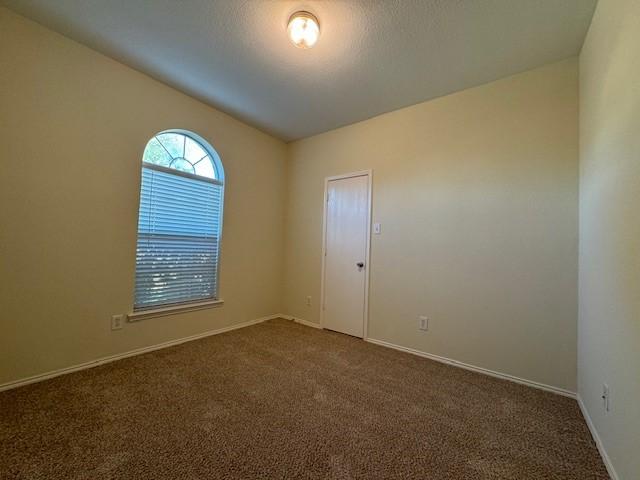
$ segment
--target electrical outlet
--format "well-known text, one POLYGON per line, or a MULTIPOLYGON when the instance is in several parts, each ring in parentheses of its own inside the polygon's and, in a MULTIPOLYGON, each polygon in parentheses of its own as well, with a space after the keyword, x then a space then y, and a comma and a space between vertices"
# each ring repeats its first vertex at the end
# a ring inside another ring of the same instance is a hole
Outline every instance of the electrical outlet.
POLYGON ((113 315, 111 318, 111 330, 118 330, 123 328, 124 320, 124 315, 119 314, 121 315, 113 315))
POLYGON ((428 317, 424 316, 419 316, 418 319, 418 329, 420 330, 427 331, 428 329, 428 321, 429 323, 428 317))
POLYGON ((307 306, 311 306, 311 302, 312 298, 311 296, 307 296, 306 299, 306 304, 307 306))
POLYGON ((603 407, 606 413, 610 411, 610 391, 609 387, 605 382, 602 387, 602 395, 603 407))

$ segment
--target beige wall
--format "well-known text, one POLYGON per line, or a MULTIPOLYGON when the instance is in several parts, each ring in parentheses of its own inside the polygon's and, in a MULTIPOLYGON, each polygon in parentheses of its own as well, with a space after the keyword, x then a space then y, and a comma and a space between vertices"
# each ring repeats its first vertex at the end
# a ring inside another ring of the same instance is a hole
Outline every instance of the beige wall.
POLYGON ((640 264, 640 3, 636 0, 600 0, 580 58, 580 272, 578 342, 579 394, 594 424, 620 479, 628 480, 640 478, 640 264), (610 390, 611 410, 605 414, 601 401, 602 383, 608 383, 610 390))
POLYGON ((283 217, 286 148, 285 144, 121 64, 0 8, 0 368, 1 383, 280 312, 281 308, 283 217), (224 307, 128 324, 122 331, 110 331, 110 315, 130 312, 133 300, 135 245, 141 157, 146 141, 157 132, 169 128, 183 128, 200 134, 216 148, 223 160, 227 181, 219 294, 225 299, 224 307))
POLYGON ((290 144, 288 177, 284 312, 311 322, 319 322, 323 196, 324 177, 364 169, 373 169, 373 221, 382 223, 382 235, 372 235, 369 337, 573 391, 576 386, 577 253, 578 211, 577 60, 571 59, 382 116, 290 144), (417 331, 417 318, 421 313, 430 316, 429 332, 417 331), (312 307, 305 306, 306 295, 312 296, 312 307))

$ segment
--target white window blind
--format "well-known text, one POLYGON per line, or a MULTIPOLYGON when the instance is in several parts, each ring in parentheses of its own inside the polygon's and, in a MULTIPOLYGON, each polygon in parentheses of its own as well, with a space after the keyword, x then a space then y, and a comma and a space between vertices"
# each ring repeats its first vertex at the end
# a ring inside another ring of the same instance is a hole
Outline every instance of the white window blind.
POLYGON ((178 170, 171 164, 167 166, 143 162, 137 241, 135 295, 134 310, 158 307, 213 299, 217 299, 217 286, 222 210, 223 183, 215 178, 208 178, 182 170, 178 170))

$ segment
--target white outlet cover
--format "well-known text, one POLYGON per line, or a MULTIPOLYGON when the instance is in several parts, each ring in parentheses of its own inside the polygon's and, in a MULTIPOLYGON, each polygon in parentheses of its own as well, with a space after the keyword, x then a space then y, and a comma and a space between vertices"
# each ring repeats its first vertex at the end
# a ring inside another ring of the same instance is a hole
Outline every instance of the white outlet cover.
POLYGON ((114 330, 122 329, 123 328, 124 320, 124 316, 122 315, 113 315, 111 319, 111 329, 114 330))
POLYGON ((379 223, 374 223, 373 227, 374 233, 374 234, 378 235, 381 234, 381 224, 379 223))

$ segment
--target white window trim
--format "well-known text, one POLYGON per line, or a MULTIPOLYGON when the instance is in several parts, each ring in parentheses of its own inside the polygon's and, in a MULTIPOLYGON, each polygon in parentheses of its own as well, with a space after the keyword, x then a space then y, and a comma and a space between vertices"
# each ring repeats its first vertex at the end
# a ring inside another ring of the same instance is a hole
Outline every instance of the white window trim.
POLYGON ((169 306, 135 311, 127 315, 128 322, 135 322, 147 319, 177 314, 211 308, 219 307, 224 304, 224 300, 220 299, 187 303, 178 305, 171 305, 169 306))

